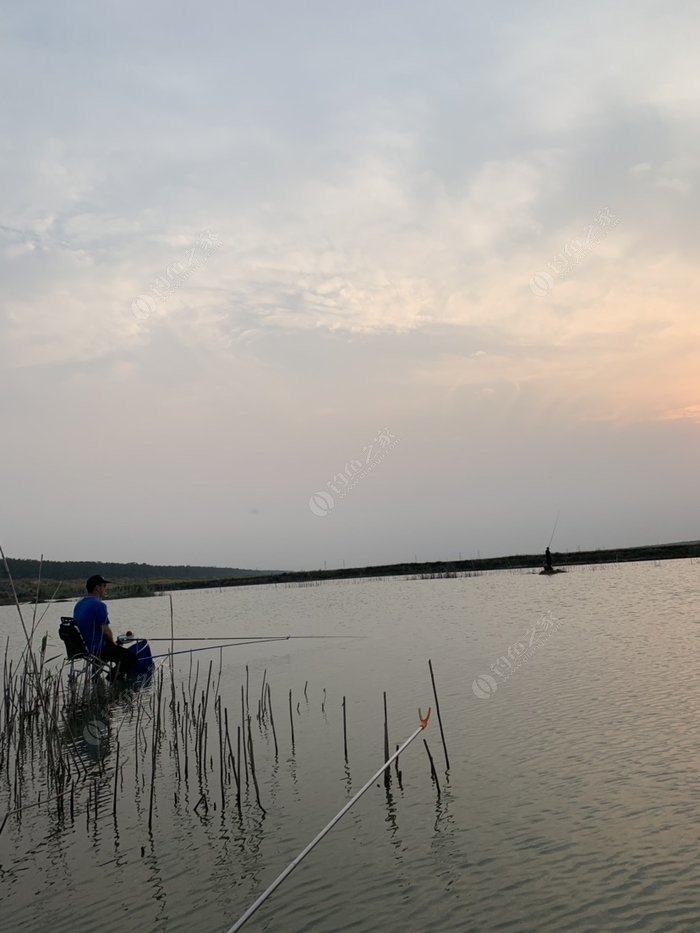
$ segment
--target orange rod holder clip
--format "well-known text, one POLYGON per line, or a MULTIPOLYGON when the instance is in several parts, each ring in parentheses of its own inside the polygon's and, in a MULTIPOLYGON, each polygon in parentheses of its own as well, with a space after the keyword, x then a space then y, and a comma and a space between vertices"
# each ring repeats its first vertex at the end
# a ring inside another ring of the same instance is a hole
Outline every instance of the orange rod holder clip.
POLYGON ((426 716, 424 717, 419 707, 418 709, 419 716, 420 722, 420 728, 423 729, 427 728, 428 722, 430 718, 431 712, 431 708, 429 708, 426 716))

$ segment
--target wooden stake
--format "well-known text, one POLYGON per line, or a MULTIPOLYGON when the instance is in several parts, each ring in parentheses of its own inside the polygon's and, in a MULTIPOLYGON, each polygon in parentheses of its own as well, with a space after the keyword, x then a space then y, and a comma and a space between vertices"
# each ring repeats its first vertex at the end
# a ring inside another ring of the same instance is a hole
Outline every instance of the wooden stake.
POLYGON ((436 688, 432 664, 431 659, 428 660, 434 695, 440 730, 444 752, 446 765, 446 769, 449 770, 450 766, 441 716, 439 701, 436 688))
POLYGON ((346 764, 348 761, 347 738, 346 715, 346 698, 347 697, 343 696, 342 704, 343 718, 343 728, 344 750, 344 757, 346 764))
MULTIPOLYGON (((384 759, 385 761, 389 759, 389 747, 388 728, 387 703, 386 692, 383 693, 384 717, 384 759)), ((384 783, 386 788, 389 788, 391 782, 390 769, 388 766, 384 772, 384 783)))
MULTIPOLYGON (((398 784, 400 789, 403 790, 402 785, 402 773, 399 768, 399 758, 397 755, 395 762, 395 767, 398 784)), ((396 748, 397 752, 399 747, 397 744, 396 748)))
POLYGON ((439 798, 441 796, 440 787, 436 770, 435 768, 433 759, 431 754, 426 740, 424 738, 423 742, 430 762, 431 771, 431 775, 436 785, 438 796, 439 798))

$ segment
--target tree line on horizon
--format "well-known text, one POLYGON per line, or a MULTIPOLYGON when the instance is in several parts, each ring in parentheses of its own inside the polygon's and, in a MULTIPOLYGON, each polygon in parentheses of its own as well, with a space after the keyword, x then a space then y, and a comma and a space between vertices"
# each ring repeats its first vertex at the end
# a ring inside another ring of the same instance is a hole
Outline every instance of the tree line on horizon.
MULTIPOLYGON (((257 576, 271 573, 266 571, 224 567, 211 567, 191 565, 153 565, 145 563, 125 563, 90 561, 58 561, 44 560, 41 566, 41 576, 43 580, 68 581, 84 581, 93 574, 100 574, 106 578, 115 582, 126 581, 178 580, 257 576)), ((34 559, 7 558, 7 563, 13 580, 37 580, 39 575, 39 561, 34 559)), ((7 579, 4 566, 0 565, 0 587, 7 579)))

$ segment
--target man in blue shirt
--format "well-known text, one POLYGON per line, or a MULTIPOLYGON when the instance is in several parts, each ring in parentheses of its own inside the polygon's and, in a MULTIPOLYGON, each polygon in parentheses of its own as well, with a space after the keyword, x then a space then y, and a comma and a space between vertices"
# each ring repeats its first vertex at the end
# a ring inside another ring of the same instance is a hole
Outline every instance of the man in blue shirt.
POLYGON ((134 653, 116 644, 109 622, 107 608, 103 601, 106 594, 108 581, 100 575, 93 575, 86 582, 87 595, 80 600, 74 608, 73 617, 83 637, 89 652, 100 657, 105 661, 114 662, 116 666, 116 677, 136 672, 137 659, 134 653))

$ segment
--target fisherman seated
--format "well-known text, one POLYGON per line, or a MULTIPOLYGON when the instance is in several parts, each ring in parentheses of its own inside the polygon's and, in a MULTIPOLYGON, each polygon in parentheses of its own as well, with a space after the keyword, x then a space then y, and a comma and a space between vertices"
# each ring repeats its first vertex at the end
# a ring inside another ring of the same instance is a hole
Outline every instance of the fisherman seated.
POLYGON ((116 643, 110 626, 107 609, 103 601, 106 594, 108 581, 100 575, 93 575, 86 582, 87 595, 80 600, 74 608, 73 617, 89 653, 115 665, 114 676, 123 678, 137 673, 138 661, 134 653, 116 643))

